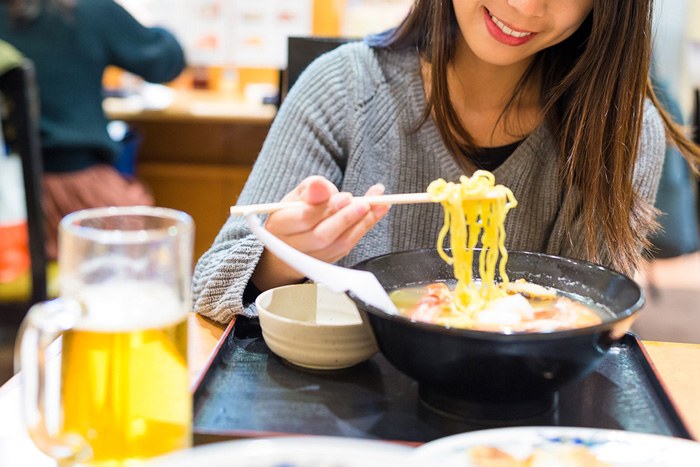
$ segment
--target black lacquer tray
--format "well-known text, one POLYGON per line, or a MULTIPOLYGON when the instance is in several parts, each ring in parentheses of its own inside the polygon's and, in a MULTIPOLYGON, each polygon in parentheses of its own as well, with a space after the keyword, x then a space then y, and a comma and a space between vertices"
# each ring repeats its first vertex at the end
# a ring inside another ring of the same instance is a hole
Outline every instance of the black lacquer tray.
POLYGON ((348 369, 333 371, 313 371, 292 366, 272 353, 264 343, 257 319, 240 319, 230 327, 217 353, 196 389, 194 396, 194 418, 195 444, 223 439, 284 434, 304 434, 379 439, 418 444, 453 434, 480 429, 522 425, 591 427, 634 431, 691 438, 659 380, 638 338, 628 333, 606 355, 596 371, 583 380, 565 387, 559 393, 556 407, 552 412, 538 417, 504 423, 460 420, 434 411, 419 400, 417 383, 397 371, 379 352, 366 362, 348 369))

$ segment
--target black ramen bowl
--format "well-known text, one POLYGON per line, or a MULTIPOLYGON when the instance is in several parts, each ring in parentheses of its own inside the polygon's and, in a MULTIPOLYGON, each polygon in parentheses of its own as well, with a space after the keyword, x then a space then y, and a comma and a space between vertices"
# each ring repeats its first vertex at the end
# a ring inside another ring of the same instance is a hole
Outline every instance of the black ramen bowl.
MULTIPOLYGON (((557 391, 564 385, 581 379, 593 371, 610 347, 628 331, 644 301, 641 289, 633 280, 616 272, 590 263, 537 253, 509 252, 506 270, 510 280, 523 278, 531 282, 587 298, 611 311, 601 325, 564 331, 511 334, 452 328, 412 320, 380 310, 349 294, 370 324, 381 352, 398 369, 418 382, 420 399, 428 406, 448 416, 475 421, 521 420, 542 415, 555 409, 557 391)), ((388 290, 441 281, 454 281, 453 269, 443 261, 434 249, 392 253, 358 263, 354 268, 373 272, 383 286, 388 290)), ((474 254, 476 272, 478 265, 478 255, 474 254)))

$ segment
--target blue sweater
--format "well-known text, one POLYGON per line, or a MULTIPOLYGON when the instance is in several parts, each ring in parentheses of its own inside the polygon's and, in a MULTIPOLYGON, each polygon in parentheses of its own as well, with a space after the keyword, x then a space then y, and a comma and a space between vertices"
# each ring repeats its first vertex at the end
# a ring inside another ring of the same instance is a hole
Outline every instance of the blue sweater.
POLYGON ((79 170, 101 162, 112 162, 119 147, 110 138, 107 132, 107 119, 102 108, 102 80, 105 67, 113 65, 138 75, 151 82, 167 82, 178 76, 185 66, 184 53, 176 38, 164 29, 144 27, 125 10, 112 0, 77 0, 74 9, 68 13, 45 9, 36 20, 25 26, 13 25, 10 20, 7 5, 0 1, 0 37, 14 46, 35 64, 41 104, 41 133, 45 170, 52 172, 62 172, 79 170))

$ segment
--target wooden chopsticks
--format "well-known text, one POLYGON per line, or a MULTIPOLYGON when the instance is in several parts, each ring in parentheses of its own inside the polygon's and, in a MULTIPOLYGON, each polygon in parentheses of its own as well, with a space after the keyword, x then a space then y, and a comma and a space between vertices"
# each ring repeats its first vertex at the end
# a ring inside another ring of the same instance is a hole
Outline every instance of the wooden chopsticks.
MULTIPOLYGON (((365 201, 373 205, 413 204, 416 203, 428 203, 433 202, 427 193, 410 193, 408 194, 395 194, 357 197, 356 199, 365 201)), ((230 210, 231 215, 240 215, 268 213, 287 208, 299 208, 307 206, 307 203, 300 201, 293 201, 289 202, 284 202, 268 203, 252 205, 232 206, 230 210)))

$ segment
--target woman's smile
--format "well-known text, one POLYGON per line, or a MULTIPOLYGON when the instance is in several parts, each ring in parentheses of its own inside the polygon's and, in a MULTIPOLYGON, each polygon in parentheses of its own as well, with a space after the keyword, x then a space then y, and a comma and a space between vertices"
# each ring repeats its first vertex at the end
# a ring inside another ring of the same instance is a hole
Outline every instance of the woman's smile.
POLYGON ((485 63, 500 66, 518 65, 518 69, 524 63, 529 62, 539 52, 563 41, 575 32, 592 10, 593 0, 452 0, 454 12, 463 40, 462 45, 466 46, 471 54, 485 63))
POLYGON ((485 6, 483 10, 486 28, 493 38, 500 42, 508 45, 517 46, 525 43, 534 37, 535 33, 529 31, 519 30, 506 24, 490 12, 485 6))

